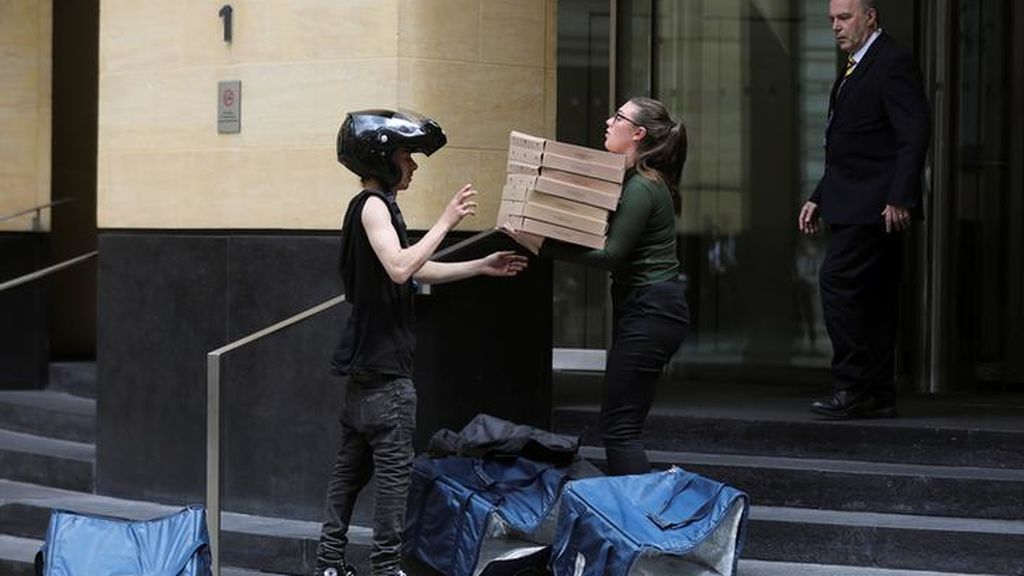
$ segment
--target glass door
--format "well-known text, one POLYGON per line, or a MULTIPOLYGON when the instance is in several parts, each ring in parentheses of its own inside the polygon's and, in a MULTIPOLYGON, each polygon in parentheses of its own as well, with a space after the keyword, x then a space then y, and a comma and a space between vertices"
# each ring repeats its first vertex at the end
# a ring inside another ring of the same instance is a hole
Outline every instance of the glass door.
POLYGON ((990 384, 1003 385, 1024 382, 1021 358, 1024 342, 1022 306, 1024 287, 1022 283, 1024 207, 1021 171, 1024 157, 1021 146, 1022 50, 1018 29, 1024 10, 1012 0, 962 0, 952 3, 951 82, 951 121, 949 127, 949 188, 948 253, 942 255, 951 273, 947 322, 951 365, 946 391, 957 391, 990 384))
POLYGON ((814 0, 685 0, 675 1, 640 0, 619 2, 621 19, 626 22, 644 18, 654 26, 634 24, 619 34, 632 48, 619 47, 618 100, 647 92, 665 103, 676 118, 684 119, 689 134, 690 149, 682 184, 684 206, 678 230, 693 324, 692 334, 677 357, 677 365, 713 378, 716 371, 763 380, 821 379, 832 352, 823 324, 817 288, 817 275, 824 252, 824 238, 802 238, 794 227, 799 207, 815 185, 823 168, 822 136, 829 90, 836 74, 836 52, 827 21, 827 3, 814 0))

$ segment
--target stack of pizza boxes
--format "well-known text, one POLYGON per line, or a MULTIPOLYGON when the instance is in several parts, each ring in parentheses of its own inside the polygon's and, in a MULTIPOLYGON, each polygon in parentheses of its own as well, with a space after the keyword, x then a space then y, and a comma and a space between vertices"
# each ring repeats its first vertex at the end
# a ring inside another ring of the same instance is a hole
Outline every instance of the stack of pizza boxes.
POLYGON ((609 212, 616 209, 626 169, 624 155, 572 145, 513 131, 510 135, 507 176, 499 209, 497 225, 510 224, 513 228, 538 235, 592 248, 604 248, 609 212))

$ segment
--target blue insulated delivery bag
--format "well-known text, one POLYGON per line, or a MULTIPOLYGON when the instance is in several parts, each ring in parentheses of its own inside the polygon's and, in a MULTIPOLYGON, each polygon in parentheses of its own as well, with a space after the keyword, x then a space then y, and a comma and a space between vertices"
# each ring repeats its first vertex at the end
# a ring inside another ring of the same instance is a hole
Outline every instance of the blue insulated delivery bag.
POLYGON ((730 486, 678 468, 665 471, 641 475, 586 479, 569 482, 562 493, 551 565, 554 576, 603 576, 607 575, 638 576, 734 576, 744 537, 748 503, 747 495, 730 486))
POLYGON ((554 509, 566 477, 565 471, 550 464, 517 457, 500 459, 452 457, 440 458, 419 457, 414 461, 407 513, 403 552, 416 558, 447 576, 485 576, 502 573, 501 565, 517 567, 505 573, 520 574, 530 573, 530 564, 543 568, 548 560, 556 516, 554 509))
POLYGON ((41 559, 42 576, 210 576, 209 539, 203 507, 188 507, 170 516, 144 521, 131 521, 55 510, 51 515, 44 545, 37 559, 37 572, 41 559))

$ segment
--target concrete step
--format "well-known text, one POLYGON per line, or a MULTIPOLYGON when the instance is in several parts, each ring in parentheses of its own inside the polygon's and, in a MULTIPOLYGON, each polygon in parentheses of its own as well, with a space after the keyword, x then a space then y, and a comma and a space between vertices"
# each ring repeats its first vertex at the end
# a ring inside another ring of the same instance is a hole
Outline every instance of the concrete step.
POLYGON ((34 567, 34 557, 42 545, 42 541, 34 539, 20 538, 0 533, 0 574, 7 576, 35 576, 34 567))
MULTIPOLYGON (((744 558, 803 564, 824 564, 975 573, 1014 574, 1024 570, 1024 557, 1015 551, 1024 549, 1024 522, 1020 511, 1024 497, 1024 471, 1012 469, 980 469, 830 460, 819 460, 655 451, 647 452, 654 467, 677 465, 735 485, 751 495, 752 505, 744 558), (929 509, 964 513, 941 516, 922 512, 929 509), (975 507, 996 518, 980 518, 970 512, 975 507), (1002 497, 1013 511, 1010 515, 1000 511, 1002 497), (900 511, 912 508, 915 514, 900 511)), ((604 449, 584 446, 580 454, 603 466, 604 449)))
MULTIPOLYGON (((877 568, 871 568, 843 565, 811 564, 802 564, 787 562, 777 562, 743 559, 738 561, 737 576, 995 576, 993 575, 893 569, 877 568)), ((407 560, 404 565, 409 576, 445 576, 440 573, 417 562, 407 560)))
POLYGON ((32 483, 92 493, 94 487, 95 446, 91 444, 48 438, 0 429, 0 477, 10 480, 32 483))
POLYGON ((52 390, 35 390, 31 391, 0 391, 0 429, 84 443, 93 443, 95 439, 95 427, 96 405, 95 400, 52 390))
MULTIPOLYGON (((910 571, 830 565, 771 562, 752 560, 739 560, 738 576, 936 576, 968 576, 963 573, 910 571)), ((33 561, 35 554, 43 544, 42 540, 20 538, 0 535, 0 574, 7 576, 34 576, 33 561)), ((227 566, 221 566, 222 576, 274 576, 274 573, 227 566)), ((416 565, 407 567, 411 576, 434 576, 428 569, 416 565)))
POLYGON ((938 517, 755 506, 751 510, 744 558, 795 563, 831 564, 886 568, 1015 575, 1024 572, 1024 521, 938 517))
POLYGON ((94 400, 97 396, 97 367, 95 361, 65 361, 63 362, 52 362, 49 367, 49 378, 48 389, 94 400))
MULTIPOLYGON (((1016 520, 1024 518, 1024 470, 979 468, 795 458, 661 451, 647 451, 653 467, 664 468, 674 465, 727 483, 746 491, 757 505, 921 515, 1016 520)), ((602 468, 605 463, 604 448, 584 445, 579 453, 602 468)))
MULTIPOLYGON (((740 560, 738 570, 738 576, 968 576, 964 573, 941 572, 872 568, 850 566, 815 564, 801 564, 786 562, 771 562, 755 560, 740 560)), ((971 575, 975 576, 988 576, 986 575, 971 575)))
MULTIPOLYGON (((962 418, 945 419, 923 416, 911 416, 885 420, 832 421, 817 419, 809 413, 785 413, 775 420, 770 409, 742 411, 722 409, 718 414, 710 410, 700 413, 686 409, 655 409, 645 423, 645 442, 648 449, 657 450, 725 454, 748 454, 777 457, 864 461, 987 468, 1024 468, 1024 411, 1012 405, 1000 418, 981 423, 962 418)), ((585 445, 601 445, 597 433, 597 406, 564 406, 554 411, 553 431, 581 436, 585 445)))

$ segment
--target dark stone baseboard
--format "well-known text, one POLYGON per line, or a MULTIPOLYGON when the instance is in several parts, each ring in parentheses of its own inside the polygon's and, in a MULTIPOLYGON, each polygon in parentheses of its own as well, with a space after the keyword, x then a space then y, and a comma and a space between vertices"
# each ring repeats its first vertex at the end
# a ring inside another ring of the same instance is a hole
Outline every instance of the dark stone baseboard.
MULTIPOLYGON (((109 495, 174 503, 202 501, 205 489, 206 357, 214 349, 331 298, 342 292, 336 272, 337 238, 333 233, 186 233, 154 232, 107 232, 100 235, 98 306, 97 492, 109 495)), ((329 374, 329 359, 349 310, 344 304, 225 356, 222 371, 222 496, 224 509, 263 515, 320 520, 327 475, 338 443, 337 417, 342 395, 341 381, 329 374)), ((535 263, 527 274, 512 280, 476 279, 433 288, 430 295, 419 297, 416 383, 420 395, 418 447, 440 427, 459 427, 481 410, 511 419, 545 426, 550 423, 550 265, 535 263)), ((490 247, 486 241, 465 251, 466 258, 490 247)), ((507 240, 489 240, 507 249, 507 240)))

